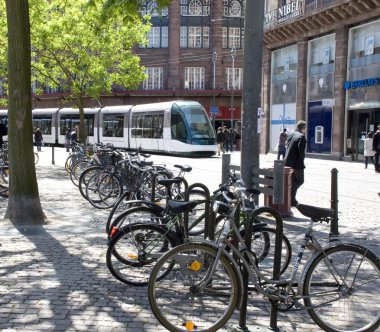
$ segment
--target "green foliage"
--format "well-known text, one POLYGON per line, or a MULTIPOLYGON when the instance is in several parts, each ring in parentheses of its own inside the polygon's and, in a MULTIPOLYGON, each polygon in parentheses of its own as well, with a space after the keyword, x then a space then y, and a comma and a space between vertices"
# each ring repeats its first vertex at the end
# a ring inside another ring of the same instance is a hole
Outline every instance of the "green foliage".
POLYGON ((101 19, 102 12, 98 7, 104 1, 97 1, 95 5, 88 6, 88 0, 30 0, 31 35, 32 45, 32 71, 33 79, 43 84, 47 83, 53 87, 60 85, 75 100, 85 95, 96 99, 102 93, 108 94, 111 90, 112 84, 116 84, 126 88, 135 88, 145 77, 143 69, 139 63, 139 57, 132 55, 132 47, 136 44, 141 44, 145 42, 146 34, 151 26, 145 24, 136 16, 127 22, 119 15, 114 15, 102 24, 101 19))

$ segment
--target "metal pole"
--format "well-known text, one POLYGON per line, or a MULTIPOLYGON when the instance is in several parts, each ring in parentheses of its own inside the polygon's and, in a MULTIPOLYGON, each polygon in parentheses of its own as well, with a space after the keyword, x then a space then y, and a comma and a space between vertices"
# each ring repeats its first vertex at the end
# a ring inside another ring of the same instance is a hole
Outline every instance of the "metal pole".
POLYGON ((235 60, 236 50, 235 46, 232 46, 231 50, 232 64, 232 84, 231 89, 232 87, 231 94, 231 121, 230 128, 233 129, 233 122, 234 104, 234 98, 235 80, 235 60))
POLYGON ((331 177, 331 209, 335 210, 334 211, 334 213, 330 226, 330 237, 333 236, 337 236, 339 235, 338 226, 338 219, 339 221, 338 214, 338 187, 337 178, 338 170, 334 167, 331 171, 332 176, 331 177))
MULTIPOLYGON (((215 96, 216 78, 216 67, 217 53, 218 52, 214 51, 212 56, 213 66, 213 104, 211 105, 215 106, 215 96)), ((215 131, 215 119, 216 115, 215 114, 211 114, 212 120, 212 126, 215 131)))

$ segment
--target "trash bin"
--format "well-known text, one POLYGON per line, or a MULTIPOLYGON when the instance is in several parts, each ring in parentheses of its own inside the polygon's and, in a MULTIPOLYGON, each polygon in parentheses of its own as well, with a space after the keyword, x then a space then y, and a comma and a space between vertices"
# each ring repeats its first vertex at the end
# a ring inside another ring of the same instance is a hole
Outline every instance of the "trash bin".
MULTIPOLYGON (((292 173, 293 171, 291 167, 286 167, 285 165, 284 170, 284 200, 282 204, 274 204, 273 201, 273 197, 270 195, 265 195, 264 198, 264 206, 268 206, 273 208, 279 212, 281 216, 292 216, 293 214, 291 211, 291 179, 292 173)), ((274 171, 273 167, 271 170, 274 171)))

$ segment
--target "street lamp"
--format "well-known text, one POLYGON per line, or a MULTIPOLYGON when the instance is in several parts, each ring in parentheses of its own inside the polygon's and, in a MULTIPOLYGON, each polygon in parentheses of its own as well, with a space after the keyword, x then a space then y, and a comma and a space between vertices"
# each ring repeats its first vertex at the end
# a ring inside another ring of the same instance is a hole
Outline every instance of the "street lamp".
POLYGON ((234 97, 235 79, 235 60, 236 50, 235 46, 232 46, 231 50, 232 64, 232 81, 231 100, 231 124, 230 126, 232 130, 233 128, 233 120, 234 102, 234 97))
MULTIPOLYGON (((215 83, 216 77, 216 67, 217 53, 215 50, 212 55, 213 69, 213 106, 215 106, 215 91, 216 81, 215 83)), ((216 116, 213 112, 212 115, 212 125, 215 130, 215 118, 216 116)))

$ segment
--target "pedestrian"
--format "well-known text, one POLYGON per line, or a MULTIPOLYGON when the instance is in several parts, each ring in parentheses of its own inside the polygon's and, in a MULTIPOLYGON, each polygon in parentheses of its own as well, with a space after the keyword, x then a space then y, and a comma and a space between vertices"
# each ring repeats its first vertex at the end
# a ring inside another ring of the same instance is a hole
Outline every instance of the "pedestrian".
POLYGON ((375 153, 374 155, 375 171, 376 173, 380 173, 379 156, 380 158, 380 125, 378 125, 377 130, 373 137, 373 144, 372 149, 375 153))
POLYGON ((40 152, 41 152, 41 147, 43 143, 43 138, 40 128, 37 128, 34 134, 34 140, 37 147, 37 151, 40 152))
POLYGON ((6 125, 4 123, 0 123, 0 148, 1 150, 4 142, 3 139, 3 136, 6 136, 8 134, 6 125))
POLYGON ((285 128, 282 129, 284 130, 280 133, 279 138, 278 145, 278 149, 277 160, 280 160, 280 157, 281 155, 284 160, 286 151, 287 135, 287 129, 285 128))
POLYGON ((69 152, 70 150, 71 133, 71 129, 69 128, 68 127, 65 133, 65 142, 66 152, 69 152))
POLYGON ((73 130, 70 134, 70 137, 71 151, 75 152, 73 151, 74 147, 74 144, 77 142, 78 138, 77 128, 73 128, 73 130))
POLYGON ((218 148, 218 156, 220 156, 220 152, 224 153, 225 152, 224 147, 224 143, 225 139, 224 134, 221 126, 217 129, 216 140, 218 148))
POLYGON ((291 188, 291 206, 295 206, 299 203, 296 199, 297 190, 304 182, 304 171, 305 167, 304 162, 305 156, 306 140, 305 136, 306 128, 306 121, 301 120, 296 123, 296 130, 288 135, 288 140, 285 158, 285 166, 291 167, 293 171, 291 181, 292 181, 291 188))
POLYGON ((368 166, 368 162, 370 159, 372 163, 374 163, 374 159, 375 151, 373 151, 373 133, 371 132, 370 131, 367 135, 367 137, 364 142, 364 148, 365 166, 366 170, 368 166))

